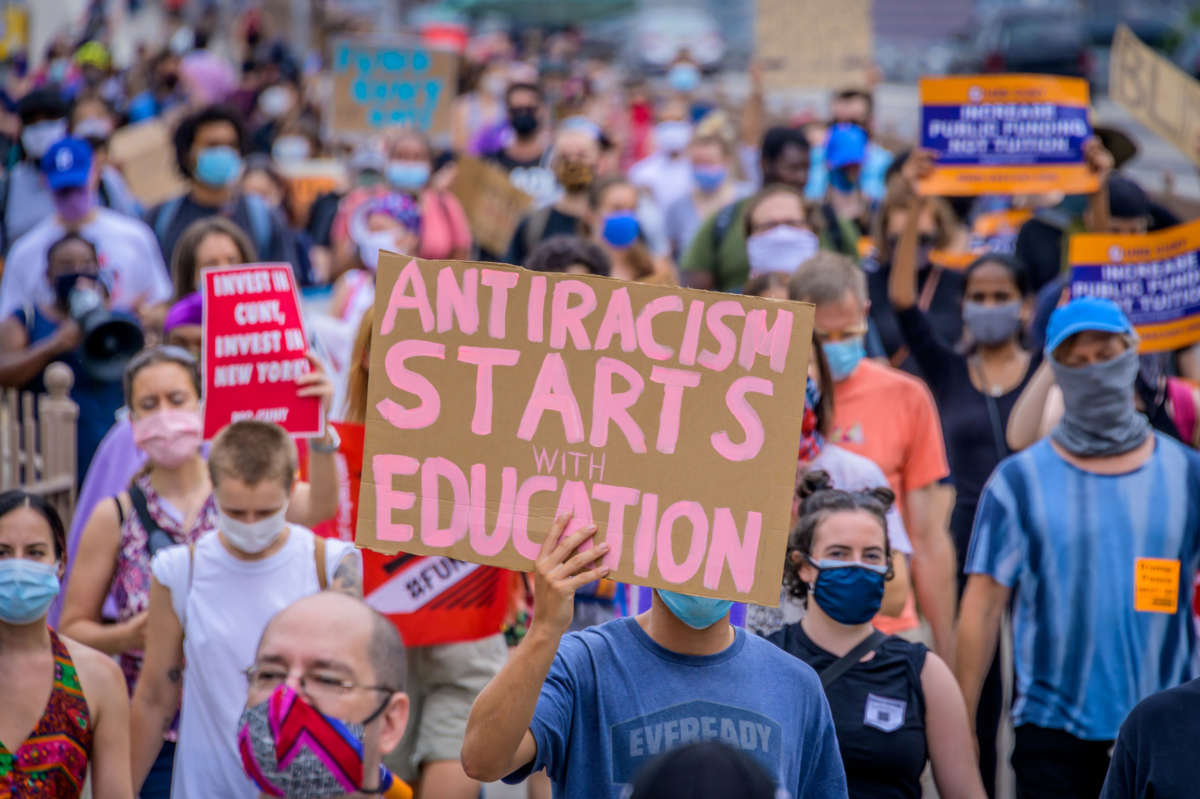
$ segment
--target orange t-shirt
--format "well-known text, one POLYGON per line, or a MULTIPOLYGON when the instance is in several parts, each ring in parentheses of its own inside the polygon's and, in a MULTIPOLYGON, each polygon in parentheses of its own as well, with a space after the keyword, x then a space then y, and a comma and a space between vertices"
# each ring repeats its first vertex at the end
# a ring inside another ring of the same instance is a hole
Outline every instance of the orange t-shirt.
MULTIPOLYGON (((905 499, 907 492, 925 487, 946 477, 950 474, 938 413, 932 396, 924 383, 906 373, 864 358, 849 378, 835 385, 835 419, 831 442, 874 461, 883 472, 896 496, 898 506, 908 528, 912 529, 905 511, 905 499)), ((875 626, 889 634, 917 627, 914 598, 911 593, 901 617, 876 617, 875 626)))

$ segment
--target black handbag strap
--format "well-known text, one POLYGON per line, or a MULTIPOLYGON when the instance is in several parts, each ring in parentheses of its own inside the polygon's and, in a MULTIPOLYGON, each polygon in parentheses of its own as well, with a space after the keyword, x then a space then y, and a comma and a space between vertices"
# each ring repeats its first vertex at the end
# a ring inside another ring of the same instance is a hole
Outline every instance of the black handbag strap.
POLYGON ((149 554, 152 558, 159 550, 175 543, 171 536, 154 521, 149 511, 148 502, 144 493, 135 482, 130 487, 128 491, 132 507, 137 516, 140 523, 147 536, 149 554))
POLYGON ((888 637, 877 630, 873 630, 871 634, 842 657, 820 672, 819 676, 823 688, 827 688, 845 674, 854 664, 858 662, 869 653, 874 652, 888 637))

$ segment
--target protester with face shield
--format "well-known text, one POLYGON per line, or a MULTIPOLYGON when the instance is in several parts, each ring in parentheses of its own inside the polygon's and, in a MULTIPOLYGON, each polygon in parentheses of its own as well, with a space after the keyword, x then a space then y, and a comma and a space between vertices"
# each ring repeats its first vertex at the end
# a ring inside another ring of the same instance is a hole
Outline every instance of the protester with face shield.
POLYGON ((511 264, 522 264, 541 241, 556 235, 578 235, 583 232, 590 213, 590 190, 595 177, 600 154, 599 142, 594 130, 581 126, 561 126, 556 136, 551 164, 562 194, 552 205, 536 210, 522 219, 513 234, 504 261, 511 264))
POLYGON ((939 795, 948 799, 981 799, 985 796, 976 765, 964 704, 949 666, 923 645, 878 632, 870 624, 880 607, 886 582, 892 577, 886 515, 895 495, 885 487, 859 493, 834 489, 827 474, 814 470, 803 479, 801 513, 789 539, 784 584, 808 606, 803 619, 771 635, 768 640, 817 669, 832 711, 851 799, 897 796, 920 797, 921 775, 929 761, 939 795))
MULTIPOLYGON (((865 341, 869 303, 863 271, 847 257, 823 251, 800 266, 791 279, 789 299, 815 303, 814 327, 833 377, 836 413, 832 441, 872 460, 882 469, 897 498, 913 548, 911 567, 915 597, 932 631, 934 650, 950 662, 954 656, 953 626, 955 602, 954 550, 945 522, 953 496, 940 482, 950 475, 937 410, 927 387, 916 378, 865 357, 865 341)), ((887 633, 911 632, 917 628, 917 616, 911 607, 897 620, 878 618, 877 625, 887 633)))
POLYGON ((1100 794, 1117 728, 1136 703, 1150 694, 1197 676, 1192 579, 1200 560, 1200 455, 1154 429, 1134 405, 1134 382, 1138 367, 1136 335, 1120 308, 1109 300, 1079 297, 1054 311, 1047 332, 1046 358, 1063 393, 1065 415, 1047 438, 1000 463, 981 496, 965 570, 969 574, 958 623, 959 655, 955 670, 972 716, 996 646, 1003 609, 1012 606, 1016 702, 1012 710, 1016 744, 1012 758, 1019 795, 1024 797, 1089 798, 1100 794))
POLYGON ((180 709, 179 737, 172 776, 171 797, 258 797, 258 786, 244 774, 236 736, 245 698, 244 665, 254 662, 256 645, 270 618, 296 600, 329 587, 361 596, 360 560, 351 543, 317 538, 310 530, 286 521, 297 468, 296 448, 285 430, 271 423, 245 419, 225 427, 212 442, 207 467, 213 491, 205 500, 206 512, 212 514, 214 531, 185 547, 169 547, 153 555, 150 565, 148 612, 143 618, 146 655, 133 699, 133 782, 141 787, 159 751, 155 739, 180 709))
POLYGON ((267 624, 246 677, 248 685, 246 705, 238 724, 237 743, 243 770, 264 794, 292 799, 331 799, 371 794, 390 799, 409 799, 413 792, 381 766, 381 758, 398 747, 409 720, 409 697, 404 693, 406 651, 393 624, 361 600, 336 591, 326 591, 298 600, 276 614, 267 624), (297 750, 295 740, 281 732, 287 728, 301 730, 305 743, 297 750))
POLYGON ((50 246, 45 277, 51 289, 52 303, 26 304, 0 323, 0 384, 42 394, 47 393, 43 378, 45 368, 54 361, 61 361, 70 367, 74 378, 69 396, 80 407, 76 427, 76 453, 78 479, 82 479, 101 440, 114 421, 115 414, 124 402, 120 380, 101 377, 86 367, 82 349, 83 329, 72 313, 72 303, 78 308, 81 302, 105 308, 110 304, 106 277, 102 274, 95 245, 77 234, 69 233, 50 246))
POLYGON ((129 707, 119 669, 106 655, 57 633, 47 622, 47 609, 59 591, 66 557, 64 526, 58 514, 42 497, 11 489, 0 494, 0 692, 0 788, 6 795, 45 799, 77 799, 90 776, 90 795, 97 799, 127 799, 131 794, 129 767, 129 707))
POLYGON ((17 240, 41 221, 54 213, 53 196, 42 175, 40 164, 50 147, 68 134, 67 105, 55 86, 32 90, 17 102, 16 112, 20 120, 20 140, 23 159, 10 167, 0 183, 0 204, 3 208, 3 214, 0 218, 0 253, 7 253, 17 240))
POLYGON ((557 518, 546 537, 534 569, 535 613, 529 631, 473 705, 461 754, 467 774, 482 781, 518 782, 544 767, 558 795, 615 796, 650 756, 644 738, 710 716, 709 729, 770 729, 776 744, 757 735, 733 740, 742 750, 770 752, 775 785, 796 799, 846 797, 846 785, 829 712, 813 670, 758 637, 728 623, 731 602, 656 589, 649 611, 569 634, 575 590, 610 572, 601 562, 609 548, 603 542, 585 549, 597 532, 593 524, 567 534, 570 516, 557 518))

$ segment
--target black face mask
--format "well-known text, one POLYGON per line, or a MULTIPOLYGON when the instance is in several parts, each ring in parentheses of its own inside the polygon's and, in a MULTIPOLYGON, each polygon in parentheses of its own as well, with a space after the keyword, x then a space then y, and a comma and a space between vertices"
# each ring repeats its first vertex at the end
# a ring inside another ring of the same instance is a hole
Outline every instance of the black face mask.
POLYGON ((68 310, 71 293, 80 279, 97 280, 97 274, 85 272, 73 272, 60 275, 55 278, 54 285, 56 300, 60 309, 68 310))
POLYGON ((179 78, 178 74, 172 72, 161 77, 159 81, 161 87, 170 93, 177 88, 179 82, 179 78))
POLYGON ((509 117, 509 121, 517 135, 521 137, 527 137, 533 133, 538 129, 540 122, 536 112, 529 109, 520 109, 510 112, 509 117))

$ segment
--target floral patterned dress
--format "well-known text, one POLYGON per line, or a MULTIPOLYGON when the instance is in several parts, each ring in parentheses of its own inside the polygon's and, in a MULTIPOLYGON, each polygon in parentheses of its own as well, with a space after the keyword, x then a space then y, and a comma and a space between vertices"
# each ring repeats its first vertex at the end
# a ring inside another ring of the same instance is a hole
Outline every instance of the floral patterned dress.
MULTIPOLYGON (((118 558, 113 577, 113 595, 118 607, 118 621, 126 621, 147 610, 151 577, 148 532, 143 528, 137 513, 132 511, 124 514, 118 558)), ((153 489, 148 474, 134 480, 145 496, 150 517, 177 544, 192 544, 207 532, 216 529, 216 505, 212 495, 208 498, 189 529, 183 530, 180 524, 164 507, 164 502, 153 489)), ((131 695, 142 664, 143 653, 139 651, 121 653, 119 661, 131 695)))
POLYGON ((77 799, 82 791, 92 751, 93 731, 88 708, 73 662, 66 647, 54 631, 50 630, 54 664, 54 681, 47 706, 28 738, 13 752, 0 741, 0 799, 77 799))

